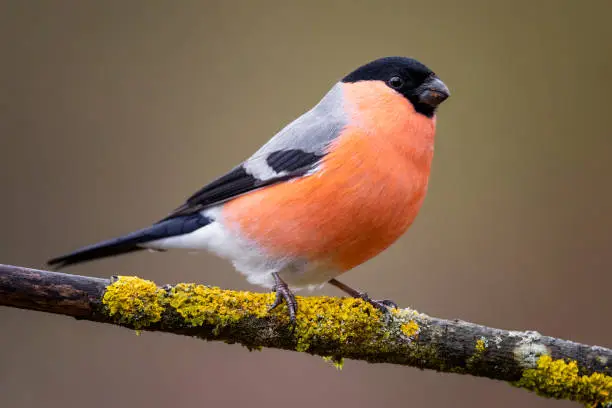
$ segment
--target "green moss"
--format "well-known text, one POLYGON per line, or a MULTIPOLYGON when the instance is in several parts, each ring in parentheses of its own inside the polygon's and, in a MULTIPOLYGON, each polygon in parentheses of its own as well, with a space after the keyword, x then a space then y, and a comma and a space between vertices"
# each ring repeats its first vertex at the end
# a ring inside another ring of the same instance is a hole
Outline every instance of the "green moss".
POLYGON ((137 329, 146 327, 161 320, 161 315, 164 309, 163 302, 164 291, 158 288, 154 282, 135 277, 121 276, 106 288, 102 301, 107 308, 109 316, 114 317, 117 323, 131 325, 137 329))
POLYGON ((413 320, 408 321, 408 322, 401 325, 401 330, 403 334, 409 338, 416 338, 416 337, 420 331, 419 325, 413 320))
POLYGON ((598 404, 606 405, 612 403, 612 377, 601 373, 594 373, 588 376, 579 374, 579 369, 576 361, 553 360, 550 356, 544 355, 538 359, 536 368, 525 370, 521 379, 513 385, 533 391, 542 396, 563 399, 568 399, 583 403, 588 407, 594 407, 598 404))

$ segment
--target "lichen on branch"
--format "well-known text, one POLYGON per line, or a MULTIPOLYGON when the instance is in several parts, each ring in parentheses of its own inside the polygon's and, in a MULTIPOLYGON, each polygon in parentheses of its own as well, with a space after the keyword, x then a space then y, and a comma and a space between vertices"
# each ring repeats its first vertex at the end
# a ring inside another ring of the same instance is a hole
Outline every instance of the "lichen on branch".
MULTIPOLYGON (((235 327, 242 323, 273 316, 278 323, 284 325, 289 325, 288 313, 285 305, 276 309, 269 314, 268 310, 274 299, 273 294, 266 294, 227 290, 203 285, 182 283, 164 288, 158 288, 153 282, 130 276, 119 276, 108 286, 102 299, 109 315, 116 323, 142 329, 160 322, 163 312, 167 311, 180 320, 179 324, 191 327, 213 326, 212 334, 217 335, 224 329, 235 327)), ((358 299, 345 299, 330 297, 298 297, 299 306, 295 329, 296 351, 308 351, 313 342, 325 341, 340 344, 350 343, 352 347, 359 346, 362 351, 374 347, 384 338, 389 336, 389 331, 383 329, 382 313, 368 303, 358 299)))
POLYGON ((122 277, 114 279, 113 283, 107 286, 102 299, 103 304, 107 306, 107 312, 110 317, 114 318, 117 323, 132 326, 137 329, 143 328, 160 321, 164 310, 163 293, 154 282, 134 277, 122 277))
MULTIPOLYGON (((108 287, 102 301, 108 308, 110 316, 116 316, 118 323, 131 323, 134 327, 141 328, 161 320, 161 312, 168 307, 178 313, 186 324, 196 327, 206 324, 214 326, 213 334, 228 326, 249 318, 264 319, 268 314, 268 308, 273 300, 273 295, 231 291, 202 285, 180 283, 166 289, 160 289, 152 282, 133 277, 121 277, 108 287)), ((359 299, 344 299, 325 297, 300 297, 295 336, 297 340, 295 351, 308 351, 312 342, 322 340, 339 344, 351 343, 359 346, 362 354, 388 352, 382 345, 394 332, 391 328, 396 325, 405 338, 406 353, 420 352, 412 341, 419 333, 421 328, 415 319, 405 317, 418 317, 418 312, 394 310, 392 314, 395 324, 384 325, 381 313, 369 304, 359 299)), ((516 346, 515 355, 527 358, 520 353, 527 347, 541 350, 543 354, 537 358, 536 367, 524 369, 521 379, 512 384, 533 391, 542 396, 578 401, 592 407, 612 402, 612 377, 604 374, 579 375, 577 361, 554 360, 547 354, 545 345, 540 348, 531 343, 525 343, 523 338, 523 343, 516 346)), ((466 369, 472 367, 483 358, 489 346, 489 341, 484 335, 475 340, 473 353, 467 358, 466 369)), ((337 355, 323 357, 339 367, 342 361, 342 348, 339 346, 337 355)), ((420 353, 421 358, 439 359, 439 351, 431 348, 425 353, 420 353)), ((288 324, 287 309, 280 308, 275 314, 278 319, 288 324)), ((463 371, 457 367, 455 371, 463 371)))
POLYGON ((513 385, 533 391, 540 395, 560 399, 568 399, 583 403, 588 407, 606 406, 612 404, 612 377, 601 373, 593 373, 589 375, 579 375, 578 363, 574 360, 565 361, 561 359, 555 361, 548 355, 539 356, 536 368, 530 368, 525 370, 521 379, 513 385))
POLYGON ((345 358, 376 363, 392 363, 445 372, 474 375, 507 382, 545 397, 577 401, 589 407, 612 407, 612 350, 545 336, 533 331, 510 331, 483 326, 459 320, 446 320, 429 316, 410 309, 393 309, 387 318, 378 310, 360 299, 327 297, 297 297, 299 307, 295 329, 291 329, 286 306, 269 311, 274 295, 227 290, 209 286, 187 283, 159 287, 154 282, 131 276, 114 277, 110 280, 30 269, 0 264, 0 305, 56 313, 98 322, 115 324, 141 331, 162 331, 230 343, 239 343, 252 350, 265 347, 304 352, 320 356, 340 368, 345 358))

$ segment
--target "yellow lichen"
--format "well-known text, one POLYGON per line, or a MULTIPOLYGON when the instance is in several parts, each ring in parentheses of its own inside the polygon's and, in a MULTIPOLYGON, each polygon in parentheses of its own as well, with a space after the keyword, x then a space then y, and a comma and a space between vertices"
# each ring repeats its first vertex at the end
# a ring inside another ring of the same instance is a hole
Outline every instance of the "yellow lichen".
MULTIPOLYGON (((176 313, 184 322, 192 326, 213 325, 217 331, 224 327, 237 323, 246 318, 264 318, 271 314, 284 323, 289 324, 288 310, 284 303, 271 312, 267 311, 274 300, 274 293, 265 294, 227 290, 202 285, 181 283, 167 290, 158 288, 153 282, 134 277, 121 277, 108 287, 103 300, 110 316, 116 316, 118 322, 131 325, 137 329, 143 328, 160 320, 165 308, 176 313)), ((365 351, 375 349, 380 341, 390 336, 389 330, 383 330, 383 317, 381 312, 368 303, 360 299, 325 297, 297 297, 298 309, 294 333, 297 351, 307 351, 314 344, 320 343, 357 346, 365 351)), ((409 333, 416 334, 419 328, 415 322, 410 322, 409 333)))
POLYGON ((466 360, 466 365, 468 369, 473 369, 475 365, 481 362, 484 354, 488 346, 488 341, 485 337, 481 337, 475 342, 474 349, 474 353, 466 360))
MULTIPOLYGON (((358 343, 363 346, 374 344, 376 340, 389 334, 382 330, 382 316, 381 312, 368 303, 360 299, 349 298, 344 299, 329 297, 297 297, 298 309, 296 324, 297 351, 307 351, 312 344, 323 338, 327 342, 332 342, 342 344, 349 342, 358 343)), ((286 314, 286 306, 280 312, 286 314)))
POLYGON ((482 337, 476 341, 475 349, 476 353, 483 354, 487 347, 486 339, 482 337))
POLYGON ((421 316, 421 314, 417 311, 413 309, 407 308, 403 309, 399 309, 391 308, 390 310, 393 316, 394 316, 400 319, 406 319, 417 318, 421 316))
POLYGON ((257 294, 248 292, 224 290, 216 287, 210 287, 202 285, 181 283, 172 288, 167 298, 166 302, 181 315, 185 322, 193 326, 200 326, 204 324, 212 324, 220 327, 239 320, 247 316, 262 317, 266 315, 270 304, 273 300, 273 294, 257 294))
POLYGON ((420 331, 420 327, 419 326, 414 320, 411 320, 406 323, 402 324, 401 329, 402 333, 407 336, 407 337, 412 338, 416 337, 420 331))
MULTIPOLYGON (((381 313, 369 304, 359 299, 343 299, 328 297, 297 297, 298 306, 295 331, 298 351, 306 351, 314 341, 324 338, 328 341, 342 342, 353 341, 363 342, 381 335, 381 313)), ((200 326, 204 324, 214 325, 218 328, 237 322, 247 317, 263 318, 268 314, 268 310, 274 299, 274 294, 263 294, 225 290, 219 288, 193 284, 177 284, 168 294, 166 301, 191 326, 200 326)), ((288 311, 284 303, 271 313, 287 323, 289 322, 288 311)))
POLYGON ((579 374, 579 369, 576 361, 553 360, 549 355, 542 355, 537 362, 537 367, 525 370, 521 379, 513 385, 531 390, 542 396, 563 399, 568 399, 580 402, 589 407, 594 407, 600 404, 605 406, 612 403, 612 377, 601 373, 594 373, 588 376, 579 374))
POLYGON ((340 357, 330 356, 323 356, 322 359, 326 362, 331 363, 338 371, 342 370, 344 365, 344 358, 340 357))
POLYGON ((135 277, 121 276, 117 278, 118 279, 107 287, 102 300, 103 304, 107 306, 109 316, 114 317, 118 323, 132 325, 135 329, 143 328, 161 320, 161 314, 164 309, 162 301, 163 299, 164 291, 158 288, 154 282, 135 277))

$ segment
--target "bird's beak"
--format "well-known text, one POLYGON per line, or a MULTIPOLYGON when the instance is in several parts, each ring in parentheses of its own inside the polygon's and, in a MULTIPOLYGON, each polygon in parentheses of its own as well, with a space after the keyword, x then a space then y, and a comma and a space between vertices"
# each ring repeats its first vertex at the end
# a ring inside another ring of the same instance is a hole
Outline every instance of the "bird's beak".
POLYGON ((419 87, 417 91, 417 95, 419 102, 430 106, 435 108, 448 98, 450 96, 450 92, 446 85, 437 77, 433 76, 419 87))

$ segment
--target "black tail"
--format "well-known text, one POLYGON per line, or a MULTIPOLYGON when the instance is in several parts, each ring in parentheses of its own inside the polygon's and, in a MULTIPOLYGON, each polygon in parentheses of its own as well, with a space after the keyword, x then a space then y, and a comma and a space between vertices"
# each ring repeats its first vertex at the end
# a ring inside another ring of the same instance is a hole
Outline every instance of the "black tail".
POLYGON ((209 224, 212 220, 198 213, 182 216, 164 220, 147 228, 140 230, 118 238, 112 239, 82 248, 74 252, 50 260, 46 263, 56 269, 71 265, 108 257, 125 254, 146 249, 141 246, 148 242, 160 239, 189 233, 209 224))

